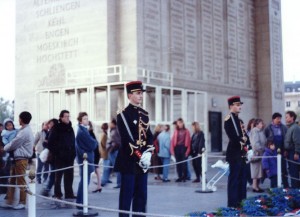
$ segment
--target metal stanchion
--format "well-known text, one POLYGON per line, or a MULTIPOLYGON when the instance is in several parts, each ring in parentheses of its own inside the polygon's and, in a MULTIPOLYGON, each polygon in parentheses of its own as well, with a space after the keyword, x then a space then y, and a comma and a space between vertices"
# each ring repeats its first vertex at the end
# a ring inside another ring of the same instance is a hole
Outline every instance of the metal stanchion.
POLYGON ((83 158, 83 193, 83 211, 79 211, 73 214, 73 216, 82 217, 98 216, 98 213, 96 212, 89 212, 88 209, 88 166, 87 155, 88 154, 84 153, 83 158))
POLYGON ((206 176, 207 160, 207 156, 205 148, 203 148, 202 151, 202 175, 201 180, 202 188, 201 190, 197 190, 194 192, 199 193, 212 193, 213 191, 209 189, 207 189, 206 182, 206 176))
POLYGON ((282 172, 281 168, 282 169, 281 165, 282 161, 281 163, 282 156, 281 155, 281 151, 278 147, 277 154, 277 186, 280 188, 282 184, 282 172))
POLYGON ((34 195, 36 192, 36 184, 34 180, 35 178, 35 172, 33 169, 29 171, 29 176, 28 176, 30 180, 29 184, 28 184, 30 192, 28 195, 28 216, 31 217, 36 217, 36 197, 34 195))

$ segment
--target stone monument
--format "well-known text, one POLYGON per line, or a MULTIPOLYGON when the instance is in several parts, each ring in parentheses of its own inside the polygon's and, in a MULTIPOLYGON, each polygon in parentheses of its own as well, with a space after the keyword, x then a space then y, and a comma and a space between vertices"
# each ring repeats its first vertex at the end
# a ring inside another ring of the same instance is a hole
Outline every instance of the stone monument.
POLYGON ((284 112, 281 32, 281 0, 105 0, 17 0, 16 35, 16 85, 15 114, 27 109, 33 113, 33 122, 37 130, 44 120, 58 116, 60 109, 69 109, 74 122, 79 111, 87 111, 91 119, 98 125, 109 120, 116 115, 116 111, 125 106, 127 101, 124 85, 127 81, 138 79, 144 82, 147 90, 144 105, 150 112, 151 124, 170 123, 182 116, 189 128, 192 121, 199 121, 206 134, 209 150, 224 151, 227 141, 222 125, 223 117, 228 113, 227 98, 233 95, 240 95, 244 103, 241 118, 246 122, 253 117, 263 118, 266 122, 270 121, 272 112, 284 112))

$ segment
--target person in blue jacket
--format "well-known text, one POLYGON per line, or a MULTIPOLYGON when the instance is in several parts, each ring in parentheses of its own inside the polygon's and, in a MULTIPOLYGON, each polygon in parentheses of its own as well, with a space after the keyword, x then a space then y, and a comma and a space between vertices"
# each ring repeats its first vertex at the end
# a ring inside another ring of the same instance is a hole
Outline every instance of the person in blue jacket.
MULTIPOLYGON (((82 164, 84 159, 83 158, 84 153, 88 154, 87 155, 87 160, 89 164, 88 167, 88 184, 90 181, 90 176, 91 174, 95 169, 93 165, 94 161, 94 151, 98 144, 96 139, 93 138, 90 134, 88 130, 89 126, 89 122, 88 115, 86 112, 80 112, 77 119, 79 123, 78 125, 78 129, 77 134, 75 139, 76 155, 76 159, 78 163, 78 164, 82 164)), ((83 204, 83 166, 80 166, 80 181, 78 187, 76 202, 76 203, 81 204, 83 204)), ((79 209, 83 209, 82 207, 78 206, 76 207, 79 209)))
POLYGON ((262 167, 263 169, 266 173, 271 182, 270 185, 271 188, 276 188, 277 186, 277 153, 275 143, 272 141, 274 140, 268 140, 267 143, 267 145, 264 152, 262 160, 262 167))

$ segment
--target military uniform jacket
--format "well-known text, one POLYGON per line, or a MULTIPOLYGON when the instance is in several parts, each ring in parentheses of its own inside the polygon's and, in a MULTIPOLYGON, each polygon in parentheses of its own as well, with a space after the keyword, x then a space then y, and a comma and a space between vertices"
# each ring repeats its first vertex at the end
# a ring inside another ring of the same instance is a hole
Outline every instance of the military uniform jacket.
POLYGON ((244 143, 243 137, 243 133, 241 128, 241 124, 239 119, 237 115, 233 113, 230 114, 225 117, 224 127, 225 131, 229 139, 229 141, 226 153, 226 161, 230 162, 235 162, 239 161, 243 159, 243 155, 244 150, 242 146, 242 143, 244 143))
POLYGON ((134 141, 132 141, 125 124, 120 113, 117 116, 117 125, 118 129, 121 139, 121 146, 120 146, 114 169, 119 172, 130 174, 140 174, 144 173, 140 166, 138 164, 140 157, 136 153, 136 151, 141 154, 145 151, 153 146, 153 135, 150 129, 149 119, 148 112, 139 107, 129 104, 122 112, 127 122, 130 131, 133 137, 134 141))

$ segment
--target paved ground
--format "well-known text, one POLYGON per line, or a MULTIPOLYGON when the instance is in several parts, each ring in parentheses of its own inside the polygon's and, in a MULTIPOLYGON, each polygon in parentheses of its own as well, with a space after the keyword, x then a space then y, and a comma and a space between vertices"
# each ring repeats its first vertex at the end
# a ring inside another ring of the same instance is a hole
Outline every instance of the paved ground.
MULTIPOLYGON (((216 185, 217 191, 210 193, 196 193, 195 190, 201 190, 201 184, 195 184, 190 181, 183 183, 175 183, 176 176, 174 167, 172 167, 170 173, 171 182, 165 183, 155 180, 153 174, 149 173, 148 182, 148 195, 147 212, 154 214, 183 216, 188 213, 194 211, 214 211, 219 207, 225 207, 227 203, 227 193, 226 189, 227 181, 227 177, 223 176, 220 181, 216 185)), ((110 179, 114 182, 105 186, 101 193, 92 193, 91 191, 96 188, 96 185, 92 183, 96 180, 94 176, 89 188, 89 204, 101 208, 118 209, 118 201, 119 189, 114 189, 115 183, 115 176, 110 179)), ((37 198, 37 217, 68 217, 73 215, 77 211, 72 205, 66 205, 47 200, 45 199, 37 198)), ((28 211, 27 209, 20 211, 8 210, 0 208, 0 217, 13 217, 28 216, 28 211)), ((216 158, 210 159, 207 174, 207 180, 209 180, 220 170, 211 168, 210 165, 216 162, 216 158)), ((117 212, 111 212, 92 209, 93 212, 98 211, 99 216, 106 217, 118 216, 117 212)), ((76 192, 79 178, 76 172, 73 188, 76 192)), ((269 181, 267 180, 262 187, 266 189, 269 185, 269 181)), ((37 185, 37 192, 39 192, 43 185, 37 185)), ((248 189, 248 196, 256 195, 248 189)), ((0 202, 3 202, 3 194, 0 197, 0 202)))

